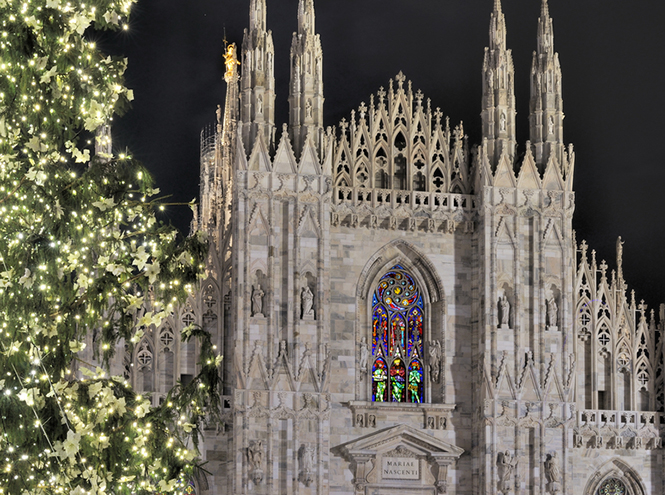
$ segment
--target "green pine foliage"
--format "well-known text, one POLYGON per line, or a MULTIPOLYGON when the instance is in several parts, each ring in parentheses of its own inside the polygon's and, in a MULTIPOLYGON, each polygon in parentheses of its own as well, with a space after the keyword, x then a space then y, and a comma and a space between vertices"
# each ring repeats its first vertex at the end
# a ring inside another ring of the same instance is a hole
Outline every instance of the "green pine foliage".
POLYGON ((180 482, 197 473, 196 437, 207 421, 219 421, 219 358, 208 334, 193 326, 186 329, 182 339, 197 338, 200 342, 199 373, 191 383, 174 388, 160 407, 152 407, 149 399, 134 392, 124 378, 109 376, 102 368, 88 365, 81 359, 85 336, 94 331, 101 335, 100 361, 108 365, 117 349, 137 344, 145 332, 156 328, 193 290, 207 252, 205 240, 195 236, 183 240, 172 227, 161 224, 156 215, 163 206, 146 170, 128 156, 91 156, 84 139, 127 106, 133 95, 122 83, 126 60, 103 55, 86 36, 89 30, 126 29, 132 0, 92 0, 86 3, 63 0, 0 0, 0 317, 0 494, 130 494, 174 492, 180 482))

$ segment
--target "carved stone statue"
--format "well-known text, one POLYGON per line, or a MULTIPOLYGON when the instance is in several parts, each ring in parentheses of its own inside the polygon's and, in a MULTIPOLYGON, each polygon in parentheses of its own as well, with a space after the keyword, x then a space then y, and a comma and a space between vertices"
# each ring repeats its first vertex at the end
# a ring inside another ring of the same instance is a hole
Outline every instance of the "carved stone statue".
POLYGON ((623 246, 624 242, 621 237, 620 235, 617 239, 616 245, 617 259, 617 270, 620 275, 622 272, 623 246))
POLYGON ((548 122, 548 135, 552 135, 554 132, 554 120, 553 116, 550 116, 548 122))
POLYGON ((428 349, 429 353, 429 363, 430 379, 434 382, 438 382, 440 373, 441 361, 441 344, 438 340, 434 340, 429 343, 428 349))
POLYGON ((501 319, 501 327, 505 328, 509 328, 510 310, 510 303, 505 295, 500 299, 501 319))
POLYGON ((502 112, 500 118, 500 130, 501 132, 505 132, 506 130, 506 121, 507 121, 505 113, 502 112))
POLYGON ((361 372, 367 372, 367 367, 369 356, 369 347, 367 343, 367 338, 363 336, 361 340, 360 347, 360 364, 359 362, 361 372))
POLYGON ((301 465, 300 480, 304 485, 308 487, 313 480, 314 451, 314 448, 309 444, 305 444, 301 451, 301 465))
POLYGON ((505 495, 511 491, 512 491, 512 480, 513 474, 517 465, 517 461, 510 454, 507 450, 504 452, 499 454, 497 464, 499 472, 499 488, 503 493, 505 495))
POLYGON ((553 485, 560 483, 561 476, 558 456, 556 451, 549 455, 544 464, 545 470, 546 475, 551 485, 550 490, 551 493, 558 491, 558 487, 553 485))
POLYGON ((263 114, 263 97, 260 93, 257 97, 256 112, 257 115, 259 115, 263 114))
POLYGON ((302 314, 301 319, 309 319, 313 318, 314 314, 313 303, 313 295, 309 287, 310 286, 305 285, 302 289, 301 294, 302 314))
POLYGON ((263 298, 265 293, 261 288, 259 283, 254 289, 252 293, 252 316, 263 316, 263 298))
POLYGON ((547 300, 547 314, 548 322, 550 327, 556 327, 558 319, 558 306, 554 297, 552 297, 547 300))
POLYGON ((255 484, 260 484, 263 478, 263 472, 261 466, 262 466, 263 450, 262 441, 252 441, 248 448, 247 452, 250 469, 252 474, 252 478, 255 484))

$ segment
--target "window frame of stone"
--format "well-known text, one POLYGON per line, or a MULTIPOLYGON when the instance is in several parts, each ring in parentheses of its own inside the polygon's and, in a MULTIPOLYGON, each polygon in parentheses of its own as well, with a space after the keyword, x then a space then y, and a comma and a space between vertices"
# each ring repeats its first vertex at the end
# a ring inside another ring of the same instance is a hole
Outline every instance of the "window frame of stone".
POLYGON ((368 343, 371 359, 368 365, 368 393, 372 402, 379 402, 408 404, 427 403, 428 393, 427 355, 424 351, 429 325, 429 299, 425 290, 425 286, 411 270, 396 262, 390 269, 381 270, 378 280, 369 287, 368 301, 369 329, 368 343), (395 400, 394 388, 401 380, 403 384, 401 400, 395 400), (384 400, 377 400, 378 383, 386 383, 381 392, 384 400), (396 339, 392 332, 400 328, 401 339, 396 339), (377 323, 381 325, 383 335, 375 334, 377 323), (411 377, 420 374, 420 379, 415 381, 415 393, 411 377), (411 292, 407 291, 408 300, 403 299, 404 289, 410 287, 411 292), (413 331, 419 325, 419 342, 413 331), (393 294, 395 287, 402 294, 393 294), (377 380, 377 376, 384 376, 384 380, 377 380), (401 302, 407 305, 396 306, 401 302), (396 302, 394 297, 400 298, 396 302))

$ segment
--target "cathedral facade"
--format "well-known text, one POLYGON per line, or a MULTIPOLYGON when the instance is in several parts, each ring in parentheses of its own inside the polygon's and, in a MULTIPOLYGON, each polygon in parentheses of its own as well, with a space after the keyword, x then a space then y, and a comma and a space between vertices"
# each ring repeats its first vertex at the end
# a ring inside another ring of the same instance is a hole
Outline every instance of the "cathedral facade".
POLYGON ((267 0, 250 0, 249 26, 241 46, 229 45, 226 55, 226 102, 218 108, 217 125, 202 135, 200 208, 192 228, 208 232, 211 244, 206 278, 198 295, 161 327, 148 332, 126 364, 135 387, 153 392, 156 400, 178 381, 196 374, 196 345, 179 343, 179 329, 194 322, 210 330, 224 355, 224 424, 207 430, 202 452, 209 475, 196 480, 198 494, 286 495, 493 494, 642 495, 663 493, 663 374, 662 323, 628 288, 623 277, 621 239, 617 243, 616 265, 597 261, 594 253, 573 232, 575 154, 563 141, 562 77, 547 0, 543 0, 531 73, 530 138, 518 155, 513 67, 500 0, 494 2, 482 68, 482 143, 469 144, 461 123, 454 126, 401 72, 335 127, 323 128, 322 42, 316 32, 313 0, 300 0, 290 56, 289 122, 278 128, 275 121, 274 47, 266 21, 267 0))

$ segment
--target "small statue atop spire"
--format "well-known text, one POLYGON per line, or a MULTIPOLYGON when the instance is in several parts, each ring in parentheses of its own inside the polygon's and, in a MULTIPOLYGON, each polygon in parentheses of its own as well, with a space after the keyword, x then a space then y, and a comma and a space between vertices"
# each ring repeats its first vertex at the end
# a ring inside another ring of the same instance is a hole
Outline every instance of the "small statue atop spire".
POLYGON ((617 270, 619 279, 623 279, 622 264, 623 252, 623 248, 624 240, 623 242, 621 237, 620 235, 617 239, 616 245, 617 263, 617 270))
POLYGON ((240 63, 237 58, 236 46, 234 42, 228 45, 224 54, 225 64, 226 68, 225 79, 228 83, 232 80, 236 73, 236 68, 240 63))

